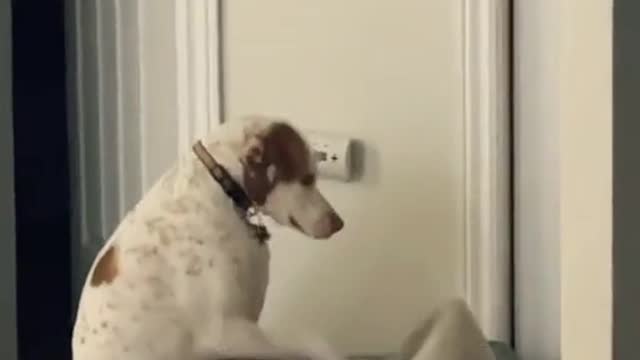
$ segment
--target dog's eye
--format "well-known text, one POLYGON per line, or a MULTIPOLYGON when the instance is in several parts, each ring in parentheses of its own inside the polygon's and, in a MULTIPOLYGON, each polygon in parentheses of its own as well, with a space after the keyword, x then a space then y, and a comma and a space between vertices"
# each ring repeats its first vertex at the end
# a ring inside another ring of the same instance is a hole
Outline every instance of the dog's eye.
POLYGON ((301 180, 301 184, 304 186, 310 186, 314 185, 316 181, 316 177, 315 174, 306 174, 301 180))

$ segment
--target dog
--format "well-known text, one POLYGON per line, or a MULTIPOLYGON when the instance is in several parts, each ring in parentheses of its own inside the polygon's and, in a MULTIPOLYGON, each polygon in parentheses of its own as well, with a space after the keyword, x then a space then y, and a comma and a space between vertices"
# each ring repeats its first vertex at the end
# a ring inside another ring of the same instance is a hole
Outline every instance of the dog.
POLYGON ((127 214, 98 254, 89 272, 82 292, 73 333, 73 360, 208 360, 234 358, 313 359, 340 357, 327 349, 291 349, 274 344, 257 324, 264 302, 269 276, 269 251, 264 230, 247 211, 253 209, 275 221, 317 239, 327 239, 342 229, 345 223, 316 186, 316 166, 313 152, 301 134, 285 120, 263 116, 251 116, 219 127, 194 146, 194 151, 186 154, 157 181, 132 211, 127 214))

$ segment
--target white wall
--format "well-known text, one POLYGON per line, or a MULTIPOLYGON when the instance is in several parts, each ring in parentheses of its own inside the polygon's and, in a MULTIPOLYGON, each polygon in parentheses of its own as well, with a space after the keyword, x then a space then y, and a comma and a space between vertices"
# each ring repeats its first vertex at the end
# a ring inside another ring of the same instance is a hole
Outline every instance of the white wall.
POLYGON ((553 0, 543 0, 537 1, 519 0, 514 3, 515 85, 514 143, 515 151, 514 174, 515 225, 514 253, 515 257, 515 313, 516 347, 524 360, 560 360, 560 203, 559 125, 561 120, 559 92, 560 70, 558 60, 560 45, 556 40, 562 19, 560 2, 553 0))
POLYGON ((229 120, 245 113, 263 112, 286 115, 303 128, 328 131, 355 137, 362 142, 364 151, 364 172, 360 180, 348 184, 325 181, 319 184, 347 220, 346 230, 330 243, 313 242, 289 231, 277 231, 273 241, 274 257, 272 277, 264 319, 265 325, 281 334, 294 333, 299 329, 314 328, 324 332, 345 350, 371 352, 395 350, 406 333, 440 300, 455 295, 462 296, 464 271, 463 162, 462 1, 426 1, 418 0, 386 1, 327 1, 302 4, 293 0, 227 1, 225 15, 225 85, 229 120))
POLYGON ((562 101, 560 129, 561 202, 562 286, 561 314, 562 322, 562 359, 606 360, 612 358, 612 84, 612 0, 571 0, 566 3, 562 11, 565 22, 559 35, 563 46, 560 54, 561 72, 560 92, 562 101))
POLYGON ((611 359, 611 320, 612 302, 611 275, 612 217, 611 150, 612 141, 611 84, 611 13, 612 1, 574 0, 563 2, 548 0, 534 2, 516 1, 516 204, 516 317, 517 343, 524 360, 571 359, 611 359))

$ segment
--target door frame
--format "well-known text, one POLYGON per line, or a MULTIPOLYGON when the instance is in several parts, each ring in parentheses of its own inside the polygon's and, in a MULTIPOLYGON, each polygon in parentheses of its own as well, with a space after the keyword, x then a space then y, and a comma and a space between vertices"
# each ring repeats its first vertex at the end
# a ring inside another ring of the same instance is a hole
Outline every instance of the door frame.
POLYGON ((464 0, 464 76, 465 168, 465 221, 466 269, 465 273, 466 297, 486 336, 493 339, 510 343, 512 339, 512 255, 511 126, 511 0, 464 0))
MULTIPOLYGON (((464 234, 465 252, 464 295, 487 337, 506 342, 512 342, 512 283, 511 228, 512 220, 511 187, 511 0, 463 0, 463 58, 465 153, 464 209, 465 229, 464 234)), ((208 106, 210 115, 217 111, 218 117, 208 117, 214 121, 205 125, 206 117, 182 116, 184 130, 181 137, 189 143, 199 133, 198 129, 210 128, 225 121, 224 100, 224 58, 225 0, 201 1, 193 3, 178 3, 177 21, 183 28, 177 27, 182 69, 182 98, 197 102, 192 106, 203 109, 208 106), (200 84, 192 80, 203 78, 209 80, 200 84)))
MULTIPOLYGON (((76 30, 71 42, 75 50, 71 55, 79 67, 72 80, 76 85, 76 128, 73 136, 76 140, 77 175, 87 180, 76 200, 78 209, 78 249, 81 259, 95 252, 127 208, 171 160, 184 151, 193 140, 224 121, 224 0, 159 0, 155 1, 133 0, 74 0, 72 9, 76 30), (94 113, 101 125, 87 130, 85 120, 94 113), (99 100, 95 103, 83 97, 83 93, 98 93, 99 100), (115 82, 99 75, 109 71, 117 73, 115 82), (100 158, 99 149, 108 149, 113 156, 100 158), (98 177, 86 176, 99 163, 98 177), (96 210, 86 205, 95 201, 102 205, 96 210), (96 23, 76 21, 87 15, 96 23), (108 143, 100 140, 110 135, 117 140, 108 143), (140 153, 140 157, 126 157, 124 153, 140 153), (149 142, 154 139, 171 139, 160 143, 149 142), (162 105, 162 109, 151 108, 150 103, 162 105), (158 34, 162 34, 163 44, 157 42, 158 34)), ((461 15, 464 28, 461 46, 463 51, 465 164, 464 200, 465 246, 464 294, 488 338, 511 342, 511 299, 510 102, 510 0, 462 0, 464 11, 461 15)), ((87 268, 87 261, 79 265, 81 275, 87 268)))
MULTIPOLYGON (((567 21, 563 11, 564 4, 554 0, 531 1, 525 0, 516 0, 514 7, 514 43, 515 47, 514 80, 514 277, 514 304, 515 344, 521 357, 537 359, 560 359, 561 280, 560 275, 561 259, 560 186, 561 182, 560 165, 560 134, 562 102, 560 82, 562 70, 560 66, 561 43, 560 38, 563 24, 567 21)), ((580 16, 576 13, 571 13, 574 19, 580 16)))

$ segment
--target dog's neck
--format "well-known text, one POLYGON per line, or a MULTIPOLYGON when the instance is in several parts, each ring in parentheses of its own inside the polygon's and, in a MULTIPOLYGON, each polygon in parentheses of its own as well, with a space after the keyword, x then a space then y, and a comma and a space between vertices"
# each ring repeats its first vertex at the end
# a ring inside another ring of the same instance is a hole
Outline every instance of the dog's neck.
MULTIPOLYGON (((225 168, 235 182, 241 186, 246 193, 247 187, 245 181, 245 162, 247 154, 248 145, 248 139, 251 139, 255 133, 261 131, 266 126, 259 122, 245 122, 239 121, 222 125, 200 140, 207 151, 221 166, 225 168)), ((192 156, 196 161, 201 162, 196 156, 192 156)))
MULTIPOLYGON (((243 171, 242 154, 233 142, 226 140, 217 140, 205 139, 202 142, 206 150, 215 160, 218 164, 224 167, 234 181, 241 186, 245 192, 246 188, 243 177, 244 169, 243 171)), ((201 159, 196 156, 193 160, 200 166, 207 168, 201 159)), ((208 173, 204 176, 210 178, 209 180, 219 185, 215 179, 208 173)))
POLYGON ((244 168, 246 165, 247 153, 252 145, 251 141, 255 141, 258 135, 264 133, 268 127, 272 124, 272 121, 258 116, 254 116, 246 119, 225 123, 201 139, 202 143, 207 150, 215 159, 219 163, 230 173, 233 179, 247 191, 244 175, 244 168))

